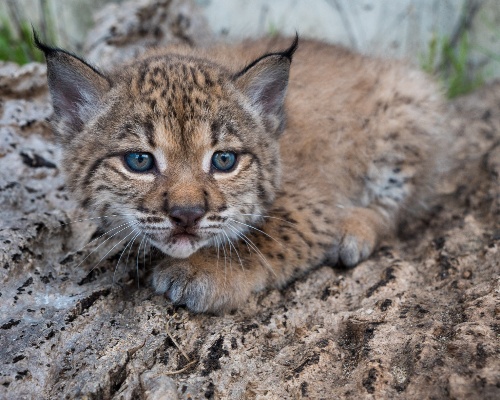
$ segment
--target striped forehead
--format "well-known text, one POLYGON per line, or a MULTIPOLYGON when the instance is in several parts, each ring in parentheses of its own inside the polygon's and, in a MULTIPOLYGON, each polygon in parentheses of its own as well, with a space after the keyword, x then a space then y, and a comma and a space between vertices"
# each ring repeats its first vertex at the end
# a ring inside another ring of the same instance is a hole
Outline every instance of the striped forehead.
POLYGON ((184 92, 190 93, 195 90, 218 92, 220 93, 225 77, 222 71, 210 65, 197 60, 186 59, 182 58, 179 59, 164 57, 162 58, 148 59, 140 64, 133 72, 132 85, 135 90, 142 95, 166 97, 168 95, 178 95, 184 92))
POLYGON ((192 126, 187 126, 183 131, 178 130, 177 132, 169 128, 169 124, 156 124, 154 131, 154 140, 156 145, 152 152, 157 160, 159 169, 162 173, 169 170, 169 168, 177 168, 192 170, 190 169, 200 167, 206 172, 208 172, 210 159, 214 152, 220 150, 243 148, 241 140, 237 136, 226 133, 217 137, 225 137, 221 144, 221 141, 214 142, 214 124, 207 120, 192 122, 192 126))
POLYGON ((135 116, 130 116, 132 122, 127 125, 125 131, 138 133, 141 142, 152 152, 160 152, 169 158, 173 155, 181 157, 197 158, 209 149, 227 147, 237 148, 244 142, 239 136, 238 119, 248 120, 248 115, 241 116, 231 115, 235 110, 235 99, 231 100, 232 92, 229 75, 222 70, 196 60, 184 59, 154 58, 135 66, 129 88, 134 93, 135 103, 131 104, 135 116))
POLYGON ((170 149, 182 150, 201 146, 214 148, 226 145, 238 147, 246 142, 245 138, 240 126, 242 121, 237 121, 231 116, 231 112, 228 108, 223 106, 218 108, 212 105, 213 111, 206 110, 196 115, 186 116, 182 119, 174 118, 168 113, 147 112, 143 107, 140 112, 129 117, 118 127, 118 138, 121 144, 130 147, 139 146, 145 150, 160 147, 165 150, 170 149))
POLYGON ((206 120, 202 120, 185 122, 182 128, 174 121, 169 120, 165 118, 163 121, 157 121, 155 125, 153 134, 154 136, 155 147, 161 148, 165 151, 175 151, 181 153, 200 147, 205 148, 211 144, 210 123, 206 120))

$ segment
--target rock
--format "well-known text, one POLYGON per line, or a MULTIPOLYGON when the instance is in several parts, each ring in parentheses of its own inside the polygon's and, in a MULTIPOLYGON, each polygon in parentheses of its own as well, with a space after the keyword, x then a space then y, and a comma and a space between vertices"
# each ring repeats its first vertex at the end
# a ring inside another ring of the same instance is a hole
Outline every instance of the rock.
POLYGON ((119 64, 138 56, 149 48, 169 44, 178 44, 199 45, 208 42, 212 36, 209 28, 201 12, 191 0, 142 0, 125 2, 118 4, 109 4, 97 13, 95 17, 95 27, 89 32, 84 48, 88 61, 97 65, 108 66, 119 64))
POLYGON ((44 75, 45 67, 37 63, 18 68, 11 64, 0 64, 1 107, 0 112, 0 284, 0 398, 174 399, 201 398, 348 398, 445 398, 500 399, 499 351, 500 319, 500 184, 500 82, 451 103, 450 112, 457 113, 451 124, 457 131, 458 166, 443 184, 441 200, 424 221, 416 221, 403 229, 402 238, 385 243, 373 257, 350 271, 322 266, 282 290, 269 290, 252 297, 244 308, 223 316, 195 315, 182 308, 176 308, 152 292, 143 279, 143 270, 151 270, 155 255, 137 247, 120 259, 112 239, 106 242, 94 221, 71 222, 85 218, 67 196, 59 170, 59 152, 46 121, 51 111, 44 75))

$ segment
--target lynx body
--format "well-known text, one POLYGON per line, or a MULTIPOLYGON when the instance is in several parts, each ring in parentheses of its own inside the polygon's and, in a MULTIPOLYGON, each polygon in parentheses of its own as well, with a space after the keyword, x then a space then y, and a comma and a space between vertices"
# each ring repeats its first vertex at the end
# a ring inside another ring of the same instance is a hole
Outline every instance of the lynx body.
POLYGON ((382 238, 395 232, 401 220, 414 217, 427 203, 439 170, 447 135, 441 97, 435 85, 423 74, 400 63, 363 57, 336 46, 313 41, 296 41, 281 39, 264 39, 231 46, 216 46, 210 49, 171 48, 152 52, 118 69, 102 73, 71 54, 38 43, 47 58, 49 83, 54 107, 53 125, 64 151, 62 164, 70 190, 83 207, 95 216, 114 214, 123 216, 109 220, 107 228, 120 229, 131 238, 138 232, 164 253, 164 259, 154 269, 151 283, 174 303, 184 304, 195 312, 228 310, 240 306, 252 292, 271 286, 281 286, 320 263, 340 264, 350 268, 370 256, 382 238))

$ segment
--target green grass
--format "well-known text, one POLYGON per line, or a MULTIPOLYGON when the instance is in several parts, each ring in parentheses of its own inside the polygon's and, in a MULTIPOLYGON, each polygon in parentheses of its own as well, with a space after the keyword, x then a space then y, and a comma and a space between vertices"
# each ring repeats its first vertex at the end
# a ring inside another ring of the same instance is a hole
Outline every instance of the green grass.
POLYGON ((30 23, 26 22, 21 22, 17 32, 8 21, 6 17, 0 18, 0 60, 14 62, 21 65, 34 61, 43 62, 43 54, 33 46, 33 42, 30 23))
POLYGON ((475 71, 468 67, 468 63, 470 59, 471 46, 467 33, 464 33, 461 37, 455 49, 447 43, 444 43, 443 52, 445 59, 448 60, 450 67, 450 71, 447 77, 447 82, 448 96, 451 98, 468 93, 483 85, 485 80, 483 71, 480 69, 475 71))
POLYGON ((469 93, 484 84, 485 78, 483 69, 474 69, 470 67, 471 54, 472 48, 468 33, 463 32, 454 46, 447 37, 439 38, 434 36, 429 43, 427 53, 421 57, 420 63, 423 70, 438 77, 442 83, 446 91, 448 98, 452 98, 469 93))
POLYGON ((497 36, 499 32, 494 21, 494 14, 492 20, 491 6, 487 9, 480 3, 471 0, 463 2, 460 18, 451 39, 445 36, 439 37, 435 34, 430 41, 426 53, 420 57, 420 64, 423 70, 435 76, 442 82, 448 97, 452 98, 469 93, 484 84, 486 76, 490 74, 486 70, 492 69, 491 62, 497 62, 499 57, 492 54, 488 54, 475 43, 471 41, 471 32, 479 32, 497 36), (480 24, 478 18, 483 20, 480 24))
POLYGON ((272 21, 271 20, 268 24, 267 34, 269 37, 273 37, 278 36, 280 32, 278 28, 277 24, 272 21))
POLYGON ((33 25, 40 33, 41 37, 49 43, 54 44, 58 43, 55 27, 53 10, 50 2, 46 0, 29 0, 30 8, 23 8, 22 3, 15 0, 4 0, 4 4, 0 8, 0 61, 9 61, 17 63, 21 65, 34 61, 43 62, 43 53, 34 47, 32 29, 32 20, 34 15, 38 15, 37 21, 33 21, 33 25), (38 13, 34 12, 38 8, 38 13))

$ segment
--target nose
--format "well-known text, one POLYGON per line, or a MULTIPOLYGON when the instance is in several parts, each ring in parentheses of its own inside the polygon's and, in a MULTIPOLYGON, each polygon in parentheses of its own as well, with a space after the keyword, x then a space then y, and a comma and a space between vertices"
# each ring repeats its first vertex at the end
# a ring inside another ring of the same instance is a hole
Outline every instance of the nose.
POLYGON ((170 209, 169 213, 169 217, 172 222, 177 226, 184 228, 190 228, 196 225, 205 214, 205 208, 200 206, 183 207, 179 206, 175 206, 170 209))

